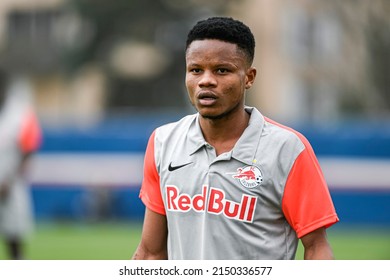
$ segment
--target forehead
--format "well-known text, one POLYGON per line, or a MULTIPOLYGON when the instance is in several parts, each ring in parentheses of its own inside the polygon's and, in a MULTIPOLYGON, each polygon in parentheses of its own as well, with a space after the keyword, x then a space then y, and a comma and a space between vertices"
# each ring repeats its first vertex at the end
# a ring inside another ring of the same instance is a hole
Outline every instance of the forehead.
POLYGON ((198 61, 214 61, 221 60, 227 62, 239 61, 244 62, 246 58, 244 52, 240 50, 236 44, 231 43, 223 41, 212 39, 208 39, 204 40, 197 40, 192 42, 188 47, 186 51, 186 63, 195 63, 198 61))

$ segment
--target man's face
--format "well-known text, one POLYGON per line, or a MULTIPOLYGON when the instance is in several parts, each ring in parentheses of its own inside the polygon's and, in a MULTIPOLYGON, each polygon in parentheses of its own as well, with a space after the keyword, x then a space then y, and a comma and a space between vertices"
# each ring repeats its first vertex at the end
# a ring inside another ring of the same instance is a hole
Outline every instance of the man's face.
POLYGON ((245 90, 251 87, 255 77, 256 70, 250 67, 243 52, 234 44, 218 40, 198 40, 192 42, 188 48, 186 54, 186 85, 191 103, 204 118, 217 119, 243 108, 244 104, 245 90))

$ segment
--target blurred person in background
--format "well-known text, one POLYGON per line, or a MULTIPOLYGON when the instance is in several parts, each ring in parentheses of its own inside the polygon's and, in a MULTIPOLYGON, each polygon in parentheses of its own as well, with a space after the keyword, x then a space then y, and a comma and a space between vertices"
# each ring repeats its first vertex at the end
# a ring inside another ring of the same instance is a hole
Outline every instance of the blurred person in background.
POLYGON ((151 135, 145 155, 144 175, 140 196, 146 207, 143 229, 140 243, 132 259, 294 259, 299 238, 304 246, 304 259, 333 259, 333 251, 327 240, 326 228, 339 221, 326 183, 314 152, 306 138, 299 133, 264 116, 256 108, 245 106, 245 93, 255 82, 256 70, 252 65, 254 55, 255 41, 249 28, 241 22, 230 18, 215 17, 198 22, 188 34, 186 45, 186 85, 190 101, 199 113, 187 116, 177 122, 158 127, 151 135))
POLYGON ((27 164, 32 154, 40 147, 41 141, 41 129, 33 109, 31 99, 30 93, 23 83, 15 85, 13 89, 9 87, 9 81, 7 76, 3 71, 0 74, 0 233, 6 244, 7 251, 10 259, 21 259, 25 258, 23 246, 26 238, 32 231, 33 227, 33 212, 29 186, 26 177, 27 164))

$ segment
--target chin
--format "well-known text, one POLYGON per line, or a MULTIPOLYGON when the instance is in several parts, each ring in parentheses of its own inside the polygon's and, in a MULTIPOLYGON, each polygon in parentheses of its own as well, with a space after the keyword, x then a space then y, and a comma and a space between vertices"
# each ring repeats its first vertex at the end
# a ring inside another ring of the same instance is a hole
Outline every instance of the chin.
POLYGON ((216 120, 221 119, 227 115, 228 115, 228 112, 216 113, 207 112, 203 112, 199 111, 199 113, 203 118, 207 119, 216 120))
POLYGON ((238 106, 241 104, 237 104, 236 106, 229 108, 224 109, 226 110, 202 110, 198 108, 197 108, 199 113, 202 117, 206 119, 217 120, 230 116, 234 115, 240 107, 238 106))

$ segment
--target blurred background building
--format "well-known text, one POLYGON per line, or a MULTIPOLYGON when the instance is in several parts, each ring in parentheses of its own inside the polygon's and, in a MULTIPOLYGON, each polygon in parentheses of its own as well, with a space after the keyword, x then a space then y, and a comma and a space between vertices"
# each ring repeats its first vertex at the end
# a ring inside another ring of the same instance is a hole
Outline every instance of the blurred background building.
POLYGON ((363 1, 251 0, 184 1, 178 0, 1 0, 0 5, 0 67, 13 77, 11 87, 31 93, 44 129, 44 143, 31 168, 32 188, 37 218, 140 218, 144 208, 137 198, 142 174, 142 159, 148 136, 156 126, 194 111, 188 102, 184 84, 184 45, 187 32, 196 21, 210 16, 221 15, 231 16, 246 22, 253 31, 257 41, 255 65, 258 70, 257 82, 247 95, 248 104, 258 107, 264 114, 278 121, 284 122, 301 131, 308 137, 319 157, 342 220, 352 222, 390 224, 390 72, 390 2, 386 0, 363 1), (371 204, 370 213, 366 213, 367 200, 371 204))
POLYGON ((186 33, 197 20, 211 15, 231 15, 244 21, 253 29, 257 41, 256 66, 260 71, 256 87, 248 97, 250 103, 259 107, 266 113, 290 122, 305 121, 325 122, 349 118, 389 118, 390 107, 389 56, 390 35, 388 14, 390 5, 386 0, 364 1, 307 1, 303 0, 257 1, 192 1, 161 0, 157 1, 129 1, 121 0, 110 3, 100 0, 3 0, 0 5, 0 31, 1 65, 14 74, 29 79, 41 117, 51 122, 61 122, 74 118, 80 121, 96 120, 109 113, 121 110, 125 113, 135 110, 172 110, 185 112, 191 109, 188 104, 184 87, 184 65, 183 50, 186 33))

